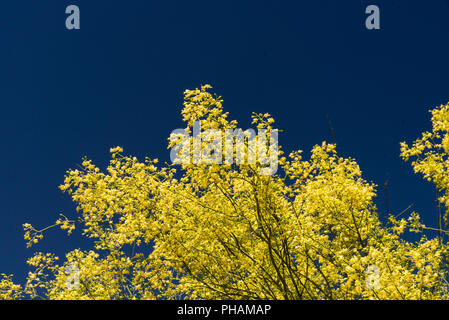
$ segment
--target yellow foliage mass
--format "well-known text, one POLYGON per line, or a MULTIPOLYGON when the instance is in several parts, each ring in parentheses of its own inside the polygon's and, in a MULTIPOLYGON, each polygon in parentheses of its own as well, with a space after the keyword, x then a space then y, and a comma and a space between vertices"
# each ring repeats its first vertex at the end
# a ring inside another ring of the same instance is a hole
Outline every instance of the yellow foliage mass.
MULTIPOLYGON (((373 201, 377 186, 363 179, 361 170, 354 159, 339 157, 335 145, 324 142, 312 148, 310 159, 304 159, 300 150, 284 156, 280 147, 277 154, 280 170, 276 175, 260 175, 259 164, 206 164, 158 165, 157 159, 146 159, 143 163, 134 157, 124 155, 121 147, 112 148, 110 163, 104 173, 88 159, 83 160, 81 169, 69 170, 60 189, 69 194, 77 205, 77 214, 72 220, 62 215, 54 224, 69 233, 79 228, 83 235, 94 240, 94 247, 87 251, 78 249, 67 253, 62 264, 54 254, 36 253, 27 263, 33 268, 24 287, 13 284, 11 276, 3 275, 0 284, 0 299, 16 299, 25 296, 49 299, 379 299, 447 299, 448 295, 446 256, 448 247, 437 238, 429 239, 423 236, 418 243, 407 242, 400 237, 407 230, 420 232, 427 228, 416 213, 401 219, 390 215, 388 225, 380 221, 373 201), (67 266, 76 266, 79 285, 75 287, 67 285, 67 266)), ((413 158, 412 167, 434 183, 442 192, 440 200, 448 207, 449 197, 445 192, 449 186, 448 162, 449 140, 449 104, 432 111, 433 132, 426 133, 411 146, 401 143, 401 156, 406 160, 413 158)), ((195 121, 200 121, 203 129, 235 129, 238 121, 228 121, 228 113, 223 113, 222 99, 209 93, 210 85, 186 92, 182 115, 188 131, 195 121)), ((271 130, 275 120, 268 114, 253 114, 253 123, 259 128, 271 130)), ((25 238, 30 246, 42 239, 44 231, 25 224, 25 238)), ((169 149, 177 144, 176 140, 170 139, 169 149)))

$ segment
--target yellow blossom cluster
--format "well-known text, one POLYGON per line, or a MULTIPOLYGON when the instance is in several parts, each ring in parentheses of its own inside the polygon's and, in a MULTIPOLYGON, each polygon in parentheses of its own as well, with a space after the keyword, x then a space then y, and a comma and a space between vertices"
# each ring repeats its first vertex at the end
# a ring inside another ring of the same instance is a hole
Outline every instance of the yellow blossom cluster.
POLYGON ((0 274, 0 299, 6 300, 10 300, 19 299, 22 297, 22 287, 19 285, 13 283, 12 279, 13 275, 0 274))
MULTIPOLYGON (((401 157, 406 161, 412 159, 411 163, 415 172, 423 174, 425 179, 434 183, 437 189, 442 194, 439 194, 439 201, 444 204, 446 208, 449 208, 449 196, 447 192, 449 189, 449 134, 449 103, 431 110, 432 131, 422 133, 422 137, 418 139, 410 146, 404 142, 401 143, 401 157)), ((447 225, 448 221, 448 217, 446 214, 444 218, 447 225)))
MULTIPOLYGON (((389 217, 389 224, 380 222, 374 202, 376 186, 362 178, 362 172, 354 159, 339 157, 335 145, 324 142, 313 148, 309 159, 304 159, 301 150, 284 157, 280 146, 276 153, 280 170, 276 175, 261 175, 261 163, 199 164, 184 162, 177 168, 171 164, 159 165, 157 159, 146 159, 143 163, 134 157, 124 155, 121 147, 111 148, 111 161, 104 172, 87 159, 83 159, 81 169, 69 170, 60 189, 69 194, 77 205, 76 216, 70 219, 62 215, 54 224, 70 233, 79 228, 82 234, 94 242, 91 250, 76 249, 67 253, 62 265, 54 254, 37 252, 27 263, 35 270, 30 272, 24 289, 13 284, 11 277, 4 277, 0 285, 0 299, 14 299, 26 294, 34 298, 64 299, 448 299, 445 263, 446 245, 436 238, 428 239, 424 236, 416 243, 406 241, 400 237, 407 229, 418 233, 425 229, 418 214, 414 213, 407 218, 389 217), (77 285, 70 285, 75 276, 77 285)), ((412 148, 402 145, 402 157, 422 156, 414 165, 415 169, 432 178, 440 189, 445 190, 448 174, 445 160, 436 156, 447 149, 448 106, 434 113, 435 133, 425 135, 412 148), (429 141, 438 134, 443 141, 438 146, 429 141)), ((235 129, 238 121, 229 121, 222 107, 222 99, 209 93, 210 86, 206 85, 198 89, 186 91, 182 115, 188 129, 199 120, 203 129, 235 129)), ((260 129, 272 130, 274 120, 271 115, 253 113, 253 123, 260 129)), ((31 246, 41 239, 44 231, 25 224, 25 238, 31 246)), ((169 149, 180 142, 170 137, 169 149)))

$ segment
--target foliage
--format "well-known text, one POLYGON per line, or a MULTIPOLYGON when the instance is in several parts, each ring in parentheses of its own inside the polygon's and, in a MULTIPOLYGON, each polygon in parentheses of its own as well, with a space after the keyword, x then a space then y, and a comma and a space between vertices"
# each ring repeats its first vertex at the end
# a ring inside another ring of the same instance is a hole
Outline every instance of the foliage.
MULTIPOLYGON (((76 203, 78 215, 72 219, 62 216, 54 224, 69 233, 80 227, 84 236, 95 241, 91 250, 76 249, 67 253, 63 262, 51 253, 36 253, 27 263, 33 268, 24 287, 14 285, 11 276, 4 275, 0 283, 0 299, 15 299, 24 297, 52 299, 448 299, 445 257, 448 249, 440 236, 429 240, 423 235, 417 243, 405 241, 402 236, 407 229, 419 233, 426 229, 415 212, 407 218, 389 217, 388 223, 381 223, 374 202, 377 186, 362 179, 362 172, 354 159, 338 157, 335 145, 324 142, 312 149, 310 159, 304 159, 300 150, 285 157, 280 147, 275 156, 279 159, 280 171, 274 175, 261 175, 261 163, 205 164, 182 163, 180 168, 167 164, 159 167, 157 159, 147 158, 143 163, 134 157, 124 155, 120 147, 111 149, 112 157, 105 173, 85 158, 80 170, 69 170, 60 189, 69 194, 76 203), (79 287, 68 286, 68 268, 75 265, 79 278, 79 287)), ((405 160, 418 157, 412 164, 416 172, 421 172, 442 191, 441 202, 449 206, 448 194, 449 106, 443 106, 433 111, 433 132, 424 134, 411 148, 402 142, 401 155, 405 160)), ((188 131, 195 121, 200 121, 202 129, 236 129, 238 122, 227 120, 228 114, 223 112, 221 98, 208 93, 209 85, 186 91, 182 114, 188 131)), ((269 114, 253 114, 253 125, 271 132, 274 121, 269 114)), ((25 223, 25 238, 30 246, 38 242, 46 229, 38 230, 25 223)), ((169 140, 169 149, 180 143, 173 135, 169 140)))

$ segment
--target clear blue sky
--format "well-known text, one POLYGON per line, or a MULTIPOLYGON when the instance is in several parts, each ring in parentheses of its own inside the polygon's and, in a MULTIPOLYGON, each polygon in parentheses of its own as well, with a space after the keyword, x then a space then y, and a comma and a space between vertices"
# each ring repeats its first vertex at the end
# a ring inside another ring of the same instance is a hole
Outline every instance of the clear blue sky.
MULTIPOLYGON (((361 166, 365 178, 382 186, 389 172, 389 209, 396 214, 412 203, 428 224, 435 226, 434 189, 399 158, 399 141, 415 139, 422 131, 430 128, 429 109, 449 101, 449 2, 445 0, 419 1, 404 0, 364 1, 309 0, 305 1, 180 1, 166 0, 92 1, 17 0, 0 2, 0 219, 0 272, 16 274, 20 283, 28 271, 25 261, 35 250, 26 248, 21 224, 28 222, 40 228, 54 223, 60 212, 73 218, 76 205, 58 189, 67 169, 75 167, 85 155, 104 169, 109 157, 109 147, 120 145, 128 153, 143 159, 146 155, 169 161, 166 140, 171 131, 182 126, 180 114, 183 90, 209 83, 224 98, 226 111, 245 128, 249 127, 251 111, 272 113, 277 120, 277 127, 284 130, 279 139, 286 151, 301 149, 308 152, 313 145, 325 140, 333 141, 325 114, 332 120, 340 155, 354 157, 361 166), (365 29, 365 8, 370 4, 378 5, 381 12, 381 30, 365 29), (73 3, 81 9, 81 30, 65 29, 65 8, 73 3)), ((48 232, 46 238, 35 249, 61 254, 84 244, 77 235, 67 240, 63 232, 56 229, 48 232)), ((378 206, 381 214, 385 213, 383 190, 379 188, 378 206)))

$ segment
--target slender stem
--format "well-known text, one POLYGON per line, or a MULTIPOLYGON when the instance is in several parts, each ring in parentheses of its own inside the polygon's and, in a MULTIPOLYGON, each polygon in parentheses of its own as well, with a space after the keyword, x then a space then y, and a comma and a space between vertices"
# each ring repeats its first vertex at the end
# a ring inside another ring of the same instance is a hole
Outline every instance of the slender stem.
POLYGON ((389 176, 388 172, 387 175, 384 185, 384 195, 385 201, 386 213, 388 217, 389 215, 389 207, 387 193, 387 189, 389 177, 389 176))
POLYGON ((332 123, 328 114, 326 114, 326 119, 327 117, 328 122, 333 138, 334 144, 337 145, 336 137, 335 134, 334 129, 332 125, 332 123))
POLYGON ((436 200, 435 198, 436 204, 437 216, 438 234, 439 243, 441 246, 442 242, 442 234, 441 229, 442 231, 441 224, 441 214, 439 198, 439 191, 437 187, 436 188, 436 200))

